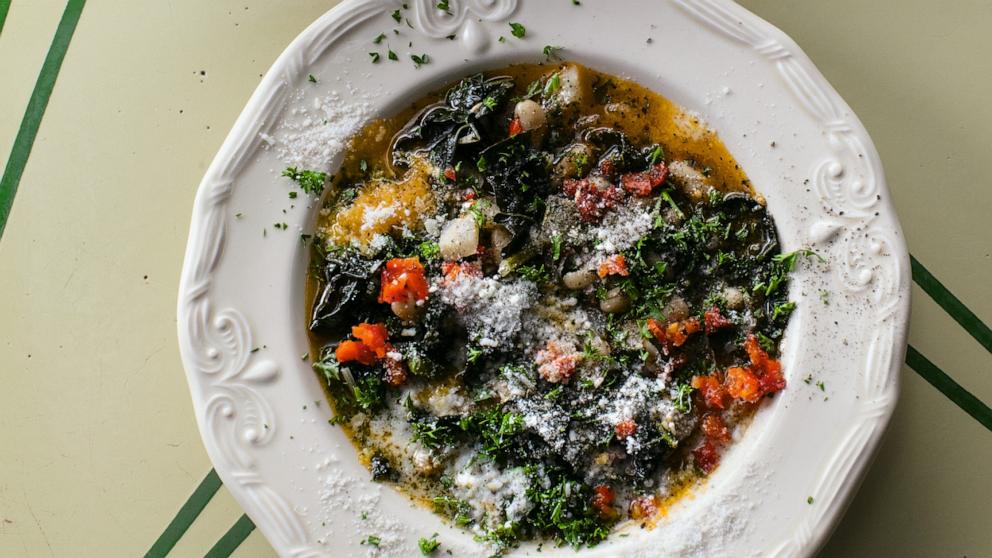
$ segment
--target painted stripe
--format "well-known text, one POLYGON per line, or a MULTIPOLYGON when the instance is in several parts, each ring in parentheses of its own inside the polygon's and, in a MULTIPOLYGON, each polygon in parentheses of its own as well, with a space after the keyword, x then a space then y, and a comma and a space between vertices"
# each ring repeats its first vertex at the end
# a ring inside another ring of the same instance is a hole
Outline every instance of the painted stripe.
POLYGON ((912 346, 907 346, 906 364, 956 404, 992 432, 992 410, 981 401, 956 382, 912 346))
POLYGON ((11 0, 0 0, 0 32, 1 34, 4 27, 4 25, 11 4, 11 0))
POLYGON ((911 256, 912 276, 914 280, 922 289, 988 351, 992 353, 992 330, 972 312, 925 268, 915 257, 911 256))
POLYGON ((205 558, 226 558, 230 556, 255 528, 254 524, 246 515, 242 515, 237 521, 209 551, 205 554, 205 558))
MULTIPOLYGON (((86 0, 69 0, 67 4, 40 72, 16 137, 0 183, 0 238, 5 227, 17 189, 63 61, 86 0)), ((9 6, 10 0, 5 0, 9 6)))
POLYGON ((171 551, 209 502, 222 485, 221 481, 215 470, 211 469, 180 509, 170 523, 145 555, 145 558, 163 558, 171 551))

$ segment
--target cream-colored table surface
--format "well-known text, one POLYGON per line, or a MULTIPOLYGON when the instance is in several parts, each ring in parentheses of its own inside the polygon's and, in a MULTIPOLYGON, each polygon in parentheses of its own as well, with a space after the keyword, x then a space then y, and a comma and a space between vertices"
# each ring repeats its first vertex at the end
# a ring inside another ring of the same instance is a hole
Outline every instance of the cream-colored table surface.
MULTIPOLYGON (((84 9, 25 172, 0 249, 0 556, 136 556, 147 550, 210 467, 196 428, 176 345, 175 298, 194 191, 203 172, 260 77, 286 44, 334 1, 90 0, 84 9)), ((992 321, 992 234, 992 64, 992 3, 982 0, 939 3, 916 0, 796 2, 749 0, 742 2, 795 38, 861 117, 877 144, 912 252, 984 321, 992 321)), ((992 434, 906 367, 902 397, 880 455, 823 557, 991 556, 992 434)), ((8 154, 34 82, 65 4, 56 0, 14 0, 0 42, 0 155, 8 154)), ((992 401, 992 358, 915 286, 910 342, 983 401, 992 401)), ((171 555, 202 556, 242 513, 222 488, 171 555)), ((235 551, 237 556, 271 556, 271 549, 256 531, 235 551)))

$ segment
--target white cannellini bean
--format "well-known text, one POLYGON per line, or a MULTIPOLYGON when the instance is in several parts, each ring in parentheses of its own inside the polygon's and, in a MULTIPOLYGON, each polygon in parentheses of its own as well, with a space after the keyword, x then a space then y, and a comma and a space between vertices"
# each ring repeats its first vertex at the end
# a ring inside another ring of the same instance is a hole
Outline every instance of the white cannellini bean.
POLYGON ((599 305, 601 310, 606 313, 619 313, 625 311, 629 306, 630 300, 622 291, 619 287, 607 291, 605 298, 599 302, 599 305))
POLYGON ((563 67, 559 72, 560 86, 557 96, 558 100, 564 105, 581 102, 583 97, 582 76, 577 66, 570 64, 563 67))
POLYGON ((597 275, 595 271, 588 269, 583 270, 578 270, 565 273, 562 277, 563 284, 570 289, 577 290, 582 289, 592 284, 597 279, 597 275))
POLYGON ((512 235, 503 225, 498 225, 492 228, 490 239, 492 252, 490 255, 499 263, 502 258, 502 251, 513 239, 512 235))
POLYGON ((575 178, 579 176, 581 171, 588 171, 589 162, 592 161, 593 155, 592 148, 586 144, 580 143, 576 143, 566 148, 565 152, 555 167, 555 173, 561 176, 571 178, 575 178), (586 164, 584 169, 580 169, 578 162, 584 157, 586 164))
POLYGON ((691 166, 688 162, 682 161, 674 161, 668 166, 670 175, 672 179, 686 195, 696 202, 706 199, 713 188, 709 183, 707 178, 702 173, 691 166))
POLYGON ((479 242, 479 230, 474 216, 470 214, 452 220, 447 223, 441 233, 439 240, 440 253, 445 260, 454 260, 476 254, 479 242))
POLYGON ((743 306, 745 301, 743 292, 737 288, 728 286, 723 289, 722 295, 726 302, 728 307, 732 309, 741 309, 743 306))
POLYGON ((535 101, 528 99, 519 102, 515 105, 514 114, 519 121, 523 130, 525 131, 539 128, 545 124, 545 113, 542 107, 535 101))
POLYGON ((390 307, 393 313, 399 318, 404 321, 409 322, 415 321, 419 316, 421 308, 417 305, 416 300, 411 297, 407 300, 403 301, 396 301, 391 303, 390 307))
POLYGON ((662 311, 663 316, 670 321, 680 321, 688 317, 689 313, 689 308, 685 300, 678 296, 674 296, 665 306, 662 311))

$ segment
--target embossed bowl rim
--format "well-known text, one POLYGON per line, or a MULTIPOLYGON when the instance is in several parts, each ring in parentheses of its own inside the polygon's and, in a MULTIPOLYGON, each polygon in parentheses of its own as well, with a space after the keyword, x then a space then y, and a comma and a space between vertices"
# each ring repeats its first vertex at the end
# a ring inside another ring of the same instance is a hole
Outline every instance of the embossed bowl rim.
MULTIPOLYGON (((828 537, 865 473, 896 404, 909 312, 909 266, 905 243, 886 187, 879 157, 859 120, 792 40, 768 23, 728 0, 628 0, 621 11, 605 0, 583 0, 582 6, 534 0, 450 0, 451 15, 438 13, 433 0, 410 0, 407 11, 388 0, 347 0, 317 20, 290 45, 265 76, 208 169, 196 196, 178 300, 178 330, 182 357, 205 446, 224 484, 282 557, 365 555, 371 548, 360 543, 369 533, 381 535, 380 556, 416 554, 416 538, 435 532, 456 555, 477 555, 480 547, 470 537, 388 488, 371 483, 340 431, 327 425, 329 416, 318 381, 300 356, 307 348, 302 288, 308 255, 295 233, 312 230, 317 204, 288 200, 277 153, 264 142, 318 97, 337 90, 343 103, 368 102, 377 116, 394 112, 408 101, 459 76, 517 61, 539 61, 545 44, 562 46, 562 55, 606 72, 630 77, 700 114, 719 134, 766 199, 786 251, 809 246, 827 258, 825 264, 805 263, 793 278, 790 295, 799 304, 786 334, 782 359, 790 387, 766 404, 708 481, 671 508, 655 530, 633 529, 581 554, 592 556, 812 556, 828 537), (371 38, 397 28, 387 41, 402 59, 393 63, 371 38), (432 62, 416 69, 407 56, 427 52, 432 62), (508 21, 525 23, 526 38, 511 37, 508 21), (395 25, 389 17, 396 8, 411 24, 395 25), (383 53, 380 64, 370 63, 370 50, 383 53), (288 222, 289 231, 273 229, 275 222, 288 222)), ((572 549, 545 549, 541 556, 572 555, 572 549)), ((518 554, 537 554, 527 545, 518 554)))

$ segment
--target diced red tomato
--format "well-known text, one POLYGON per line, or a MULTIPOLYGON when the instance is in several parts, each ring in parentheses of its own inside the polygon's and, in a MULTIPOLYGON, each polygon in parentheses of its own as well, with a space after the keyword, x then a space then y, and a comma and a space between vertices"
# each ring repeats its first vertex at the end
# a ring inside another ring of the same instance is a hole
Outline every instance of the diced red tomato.
POLYGON ((471 189, 470 189, 465 192, 463 199, 466 201, 470 201, 476 199, 477 195, 476 191, 471 189))
POLYGON ((388 333, 384 324, 377 324, 361 323, 352 327, 352 335, 359 341, 347 340, 341 342, 336 349, 335 356, 339 362, 349 362, 356 361, 364 365, 370 365, 385 358, 387 353, 392 350, 392 346, 388 341, 388 333))
POLYGON ((601 515, 605 516, 612 515, 614 511, 611 506, 615 498, 615 493, 608 485, 596 485, 593 490, 594 494, 591 500, 591 505, 600 512, 601 515))
POLYGON ((622 440, 634 435, 637 431, 638 426, 636 422, 630 419, 619 422, 615 427, 615 432, 618 439, 622 440))
POLYGON ((455 182, 457 178, 456 170, 452 167, 446 167, 443 172, 444 177, 451 182, 455 182))
POLYGON ((704 376, 694 376, 691 381, 691 386, 699 391, 706 406, 711 409, 725 409, 727 393, 722 381, 716 373, 704 376))
POLYGON ((574 197, 576 194, 581 183, 587 180, 583 179, 564 179, 562 184, 563 186, 563 192, 569 197, 574 197))
POLYGON ((724 328, 732 326, 734 323, 722 315, 719 308, 715 306, 705 311, 704 316, 705 330, 707 334, 709 334, 724 328))
POLYGON ((757 377, 749 368, 733 367, 727 370, 726 377, 726 381, 727 393, 733 398, 746 401, 750 403, 755 403, 764 395, 757 377))
POLYGON ((599 264, 598 271, 599 278, 604 278, 609 275, 629 276, 629 272, 625 261, 625 257, 621 254, 617 254, 607 258, 599 264))
POLYGON ((599 166, 600 171, 605 177, 612 178, 616 170, 615 165, 615 160, 607 158, 600 161, 599 166))
POLYGON ((728 444, 731 440, 731 435, 725 423, 719 414, 706 414, 703 418, 701 427, 703 432, 707 439, 718 445, 723 445, 728 444))
POLYGON ((624 190, 639 197, 646 197, 651 195, 655 189, 664 182, 668 174, 668 169, 665 163, 661 162, 656 164, 644 172, 627 173, 621 176, 621 184, 624 190))
POLYGON ((720 456, 716 447, 708 439, 692 452, 694 457, 696 466, 701 470, 708 474, 712 472, 719 464, 720 456))
POLYGON ((653 318, 648 318, 646 322, 646 326, 649 331, 659 342, 663 343, 667 342, 664 329, 661 323, 653 318))
POLYGON ((767 363, 764 369, 764 373, 759 377, 759 381, 762 391, 766 394, 775 393, 782 390, 786 387, 786 381, 782 373, 779 361, 770 359, 767 363))
POLYGON ((539 375, 545 380, 552 383, 566 383, 574 373, 578 364, 580 354, 572 347, 560 344, 554 341, 549 341, 544 349, 538 351, 535 357, 535 361, 538 366, 539 375))
POLYGON ((606 211, 615 207, 622 197, 622 192, 616 187, 611 185, 601 189, 587 179, 576 180, 567 178, 563 183, 563 191, 569 196, 573 197, 579 211, 581 219, 588 222, 600 219, 606 211))
POLYGON ((748 336, 745 342, 744 347, 753 366, 762 368, 769 359, 770 358, 766 351, 762 348, 757 338, 753 334, 748 336))
POLYGON ((631 501, 629 509, 629 513, 632 519, 645 519, 650 518, 658 513, 658 503, 655 496, 640 496, 631 501))
POLYGON ((388 340, 388 333, 384 324, 379 323, 375 324, 361 323, 352 327, 352 335, 372 351, 373 351, 376 357, 380 359, 385 357, 390 347, 388 340))
POLYGON ((671 323, 666 327, 666 336, 675 347, 680 347, 686 342, 691 335, 699 331, 701 327, 698 319, 694 317, 682 321, 671 323))
POLYGON ((664 326, 656 320, 649 318, 646 325, 649 331, 661 345, 663 351, 666 355, 670 353, 673 348, 680 347, 686 343, 690 336, 700 331, 701 325, 698 318, 693 317, 683 320, 669 323, 664 326))
POLYGON ((510 124, 509 129, 509 136, 512 137, 517 135, 523 132, 523 127, 519 118, 514 118, 510 124))
POLYGON ((445 283, 449 283, 455 281, 460 275, 464 274, 469 277, 481 277, 482 273, 481 269, 477 264, 469 262, 459 263, 446 261, 441 264, 441 268, 445 283))
POLYGON ((783 390, 786 386, 786 381, 781 370, 781 365, 779 361, 771 358, 761 346, 756 337, 752 333, 745 342, 745 349, 748 354, 752 364, 752 371, 757 377, 762 395, 773 393, 783 390))
POLYGON ((376 360, 376 356, 374 352, 362 342, 349 340, 345 340, 340 343, 335 351, 335 355, 338 362, 349 362, 356 361, 366 366, 373 364, 376 360))
POLYGON ((418 257, 396 258, 388 261, 382 273, 380 294, 378 299, 380 303, 405 302, 412 300, 423 300, 427 298, 429 286, 425 274, 425 270, 418 257))

